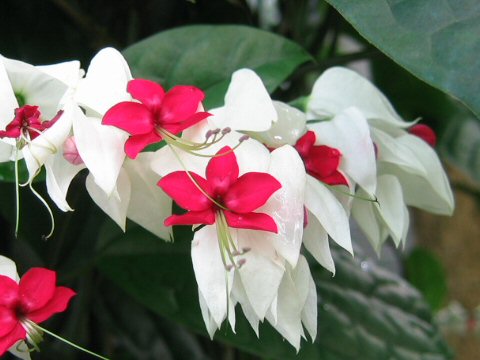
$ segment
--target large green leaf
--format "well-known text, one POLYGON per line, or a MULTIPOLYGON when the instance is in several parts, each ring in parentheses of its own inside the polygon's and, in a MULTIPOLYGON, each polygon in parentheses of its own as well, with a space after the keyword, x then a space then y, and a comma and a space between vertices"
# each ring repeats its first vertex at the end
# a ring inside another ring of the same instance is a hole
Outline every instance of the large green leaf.
MULTIPOLYGON (((311 265, 319 296, 319 333, 315 344, 304 342, 299 354, 268 325, 261 325, 259 340, 243 316, 237 311, 236 335, 225 329, 217 332, 216 338, 246 351, 271 359, 383 359, 445 359, 450 357, 448 350, 432 320, 429 310, 419 293, 401 279, 368 261, 361 262, 337 251, 336 258, 337 274, 334 278, 316 264, 311 265)), ((101 272, 141 303, 158 314, 175 320, 201 333, 206 333, 198 304, 197 290, 190 258, 190 242, 184 239, 175 243, 165 243, 137 228, 122 236, 115 238, 105 247, 99 266, 101 272)))
POLYGON ((135 77, 147 78, 158 82, 168 89, 179 84, 190 84, 202 88, 207 94, 206 105, 209 107, 221 105, 232 73, 239 68, 250 68, 256 71, 262 78, 269 91, 273 91, 301 64, 311 59, 310 55, 298 45, 277 35, 249 27, 232 25, 214 26, 197 25, 178 28, 160 33, 144 40, 126 49, 124 53, 135 77))
POLYGON ((419 118, 424 122, 434 127, 439 136, 437 149, 442 157, 467 173, 475 180, 480 182, 480 121, 463 105, 449 96, 429 86, 394 63, 384 58, 379 58, 372 62, 373 77, 376 85, 380 87, 403 117, 409 121, 419 118))
POLYGON ((480 2, 476 0, 364 0, 360 1, 342 0, 325 0, 340 12, 356 29, 360 34, 399 64, 421 79, 461 100, 478 115, 480 115, 480 57, 480 2))

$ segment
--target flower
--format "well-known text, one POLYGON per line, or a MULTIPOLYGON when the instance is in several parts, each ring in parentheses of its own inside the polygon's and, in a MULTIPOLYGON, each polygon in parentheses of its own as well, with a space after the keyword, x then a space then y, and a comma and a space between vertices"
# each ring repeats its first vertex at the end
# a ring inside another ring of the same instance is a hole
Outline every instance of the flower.
POLYGON ((10 349, 18 342, 26 339, 36 345, 40 334, 34 325, 48 319, 53 315, 66 309, 71 298, 76 294, 70 288, 56 286, 56 272, 42 268, 31 268, 18 282, 15 265, 12 261, 4 257, 0 257, 0 356, 10 349))
POLYGON ((348 186, 348 182, 344 175, 338 170, 340 164, 341 154, 339 150, 325 145, 314 145, 316 140, 316 134, 312 131, 308 131, 296 142, 295 147, 304 162, 307 173, 322 182, 329 185, 343 185, 348 186))
MULTIPOLYGON (((170 217, 167 223, 208 224, 195 231, 192 243, 192 261, 199 290, 199 300, 205 324, 211 337, 227 317, 232 329, 235 325, 235 304, 239 303, 254 327, 254 321, 263 321, 269 311, 276 311, 274 302, 286 268, 286 263, 295 268, 298 261, 303 229, 303 197, 305 181, 304 166, 297 152, 290 146, 285 146, 271 152, 257 141, 251 139, 240 144, 235 152, 209 159, 188 153, 177 152, 181 162, 171 161, 176 151, 166 146, 155 153, 156 159, 152 163, 152 168, 163 177, 160 183, 168 193, 170 185, 173 189, 176 175, 169 178, 169 173, 188 169, 200 186, 204 186, 210 196, 220 193, 223 204, 235 208, 235 213, 227 209, 222 209, 196 188, 194 183, 183 175, 182 183, 189 180, 188 189, 182 194, 181 188, 173 190, 181 205, 189 210, 188 214, 170 217), (195 204, 184 196, 195 193, 195 204), (211 215, 214 209, 222 214, 216 217, 211 215), (261 179, 257 186, 251 179, 261 179), (251 199, 258 194, 258 199, 251 199)), ((237 144, 243 135, 232 130, 218 143, 205 150, 214 152, 225 151, 237 144)), ((187 131, 188 140, 197 141, 211 128, 208 120, 187 131)))
POLYGON ((197 112, 205 95, 201 90, 193 86, 176 86, 166 93, 160 85, 152 81, 143 79, 135 79, 128 83, 127 91, 139 102, 126 101, 116 104, 104 115, 102 123, 106 125, 112 125, 126 131, 131 135, 125 144, 125 151, 128 156, 133 159, 147 146, 160 141, 167 136, 175 135, 209 116, 207 112, 197 112))
MULTIPOLYGON (((390 234, 397 245, 405 241, 409 223, 407 204, 438 214, 448 215, 452 213, 454 204, 452 193, 447 178, 437 155, 430 145, 416 135, 432 143, 434 136, 431 131, 422 126, 418 127, 414 122, 405 122, 396 112, 384 95, 370 82, 351 70, 335 67, 324 72, 315 83, 307 105, 307 114, 310 119, 330 119, 348 111, 350 114, 344 118, 354 127, 360 123, 350 116, 353 109, 368 121, 369 132, 363 131, 365 135, 370 134, 370 143, 374 142, 376 149, 376 185, 371 179, 363 184, 357 181, 361 188, 357 192, 358 199, 353 199, 352 214, 377 251, 390 234), (378 204, 361 200, 365 196, 371 196, 373 189, 378 200, 378 204)), ((340 148, 346 159, 355 159, 353 152, 351 157, 340 148)), ((319 122, 316 126, 331 123, 331 121, 319 122)), ((360 161, 352 161, 352 166, 358 166, 360 161)))
POLYGON ((256 172, 248 172, 239 177, 239 170, 236 157, 231 148, 227 146, 218 151, 209 162, 206 169, 206 179, 193 172, 179 171, 168 174, 157 183, 179 206, 189 211, 182 215, 172 215, 164 221, 166 226, 178 225, 211 224, 217 223, 217 227, 227 226, 233 228, 238 228, 269 231, 277 234, 277 226, 271 216, 263 213, 253 212, 266 203, 273 193, 280 189, 281 185, 271 174, 256 172))

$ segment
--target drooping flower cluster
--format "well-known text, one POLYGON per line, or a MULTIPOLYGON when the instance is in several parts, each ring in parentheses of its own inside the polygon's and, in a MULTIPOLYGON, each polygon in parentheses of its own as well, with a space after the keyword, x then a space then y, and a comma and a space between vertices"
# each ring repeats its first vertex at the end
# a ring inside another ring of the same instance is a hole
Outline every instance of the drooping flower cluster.
POLYGON ((238 303, 257 335, 259 323, 266 320, 298 350, 307 330, 313 340, 316 336, 317 324, 316 289, 302 246, 322 265, 334 274, 335 268, 329 245, 329 238, 353 255, 349 221, 352 214, 377 251, 389 236, 398 244, 405 241, 409 221, 407 204, 440 214, 451 214, 454 201, 444 172, 432 146, 436 137, 429 127, 403 121, 383 95, 365 79, 348 69, 334 68, 326 71, 316 82, 304 111, 271 99, 260 78, 252 70, 242 69, 233 73, 223 106, 203 111, 204 92, 194 86, 178 85, 167 91, 150 80, 132 78, 128 65, 117 50, 109 48, 97 53, 84 76, 77 62, 38 67, 2 58, 0 70, 0 89, 8 95, 0 107, 0 161, 18 161, 24 157, 32 181, 42 166, 46 169, 48 194, 62 211, 72 210, 66 200, 69 184, 80 170, 88 168, 86 187, 94 202, 124 230, 127 216, 166 241, 171 237, 171 225, 192 225, 194 231, 191 252, 203 318, 211 337, 226 319, 235 329, 235 307, 238 303), (22 76, 43 80, 48 86, 37 83, 31 96, 27 89, 16 89, 16 78, 22 76), (173 201, 187 212, 172 214, 173 201), (161 142, 164 146, 149 146, 161 142))

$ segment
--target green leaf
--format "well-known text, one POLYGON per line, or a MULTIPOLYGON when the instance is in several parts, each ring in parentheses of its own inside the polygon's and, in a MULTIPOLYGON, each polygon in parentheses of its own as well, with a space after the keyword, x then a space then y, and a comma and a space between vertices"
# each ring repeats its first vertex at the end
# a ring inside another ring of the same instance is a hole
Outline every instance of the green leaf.
POLYGON ((375 83, 387 96, 392 102, 394 106, 408 122, 420 117, 422 121, 435 128, 439 136, 437 150, 441 156, 468 174, 475 180, 480 182, 480 120, 460 103, 449 96, 429 86, 400 67, 387 59, 377 59, 372 62, 372 67, 375 83))
MULTIPOLYGON (((15 182, 15 163, 12 161, 7 161, 9 162, 0 163, 0 181, 7 182, 15 182)), ((18 161, 19 183, 25 183, 28 179, 28 170, 23 160, 18 161)), ((34 181, 45 181, 45 172, 41 171, 37 176, 34 181)))
POLYGON ((480 76, 480 3, 476 0, 403 0, 365 0, 361 1, 341 0, 326 0, 333 5, 360 34, 399 64, 424 81, 461 100, 476 114, 480 116, 480 84, 478 80, 480 76))
POLYGON ((188 84, 198 86, 207 93, 206 104, 207 108, 221 105, 232 73, 239 68, 250 68, 257 72, 262 78, 268 90, 272 92, 302 63, 311 60, 311 56, 300 46, 284 38, 274 34, 246 26, 228 25, 216 26, 197 25, 178 28, 157 34, 131 46, 123 52, 135 77, 147 78, 158 82, 167 89, 180 84, 188 84))
POLYGON ((412 251, 407 258, 405 262, 408 280, 422 293, 433 310, 439 310, 444 304, 447 293, 446 275, 442 265, 432 252, 426 249, 417 248, 412 251))
MULTIPOLYGON (((267 324, 260 326, 259 340, 237 308, 236 335, 226 328, 217 332, 215 338, 244 350, 269 359, 380 359, 450 359, 449 351, 432 321, 428 307, 418 292, 401 279, 369 262, 362 262, 336 250, 337 275, 333 278, 317 264, 311 265, 319 296, 319 333, 314 344, 304 342, 298 356, 293 348, 267 324)), ((173 243, 164 243, 138 228, 124 235, 113 239, 105 249, 98 266, 102 273, 143 305, 161 315, 179 322, 198 332, 206 334, 198 303, 197 286, 195 281, 190 258, 190 242, 183 240, 173 243)))

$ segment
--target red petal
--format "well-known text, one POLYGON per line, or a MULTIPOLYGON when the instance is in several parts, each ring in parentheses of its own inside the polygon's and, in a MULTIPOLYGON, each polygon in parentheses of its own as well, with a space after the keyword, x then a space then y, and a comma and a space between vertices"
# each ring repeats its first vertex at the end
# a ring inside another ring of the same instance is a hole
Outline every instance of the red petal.
POLYGON ((306 158, 308 155, 312 146, 313 146, 316 140, 316 136, 314 132, 313 131, 309 131, 299 139, 295 145, 295 148, 298 152, 302 158, 306 158))
POLYGON ((182 225, 191 225, 202 224, 211 225, 215 223, 215 213, 214 209, 210 208, 203 211, 191 211, 185 214, 179 215, 173 215, 167 218, 164 223, 165 226, 182 225))
POLYGON ((12 331, 19 322, 19 321, 14 312, 12 309, 6 307, 0 306, 0 337, 2 337, 6 335, 12 331))
POLYGON ((276 224, 272 217, 266 214, 262 213, 256 213, 238 214, 227 211, 224 211, 225 217, 228 225, 233 228, 237 228, 246 229, 267 231, 277 233, 278 229, 276 224))
POLYGON ((162 103, 162 106, 160 112, 160 121, 162 124, 171 123, 175 123, 187 120, 191 116, 196 113, 200 102, 204 99, 204 93, 199 89, 193 86, 176 86, 166 93, 162 103))
POLYGON ((21 132, 19 127, 13 127, 13 126, 9 128, 9 126, 7 126, 6 130, 4 130, 0 131, 0 138, 8 137, 9 138, 16 138, 20 137, 21 133, 21 132))
POLYGON ((146 147, 151 144, 159 142, 163 140, 161 136, 160 136, 154 131, 149 133, 131 136, 125 143, 125 152, 130 159, 134 159, 137 157, 138 153, 142 151, 146 147))
POLYGON ((107 111, 102 120, 102 124, 107 125, 111 125, 121 129, 133 135, 143 134, 151 132, 155 126, 155 120, 152 113, 145 105, 134 102, 122 102, 115 105, 107 111))
POLYGON ((239 173, 239 169, 236 157, 234 153, 230 147, 226 146, 217 152, 216 156, 210 159, 206 169, 206 177, 213 190, 216 195, 221 195, 225 194, 232 184, 238 179, 239 173))
POLYGON ((154 111, 160 108, 165 92, 163 88, 158 84, 152 81, 144 79, 136 79, 132 80, 128 83, 127 90, 132 96, 134 98, 138 100, 145 105, 151 110, 154 111))
POLYGON ((42 122, 41 125, 43 128, 44 129, 50 128, 50 127, 54 125, 63 114, 63 112, 65 111, 61 110, 59 111, 58 111, 54 118, 50 119, 52 120, 42 122))
POLYGON ((266 173, 250 172, 243 175, 233 184, 232 184, 223 198, 225 206, 232 211, 243 214, 248 213, 264 205, 274 192, 281 188, 281 183, 271 175, 266 173))
POLYGON ((314 173, 321 177, 326 177, 330 176, 335 173, 338 168, 340 164, 341 153, 337 149, 326 146, 314 146, 310 151, 308 156, 305 160, 305 163, 307 171, 314 173))
POLYGON ((26 332, 22 325, 18 323, 16 327, 8 334, 6 336, 0 337, 0 356, 1 356, 9 350, 17 341, 26 339, 26 332))
POLYGON ((190 127, 194 125, 208 117, 212 115, 211 114, 207 112, 197 112, 184 121, 176 123, 164 124, 162 126, 163 128, 173 134, 177 134, 190 127))
POLYGON ((56 284, 56 272, 42 268, 31 268, 21 279, 19 285, 19 295, 21 308, 27 313, 40 309, 51 300, 55 292, 56 284))
POLYGON ((342 185, 349 186, 348 180, 346 178, 340 171, 335 171, 334 173, 327 177, 321 177, 323 178, 317 177, 314 173, 310 173, 310 176, 311 175, 324 183, 325 183, 329 185, 342 185))
POLYGON ((77 294, 71 289, 66 287, 57 287, 51 300, 43 307, 35 311, 28 313, 28 319, 36 323, 40 323, 46 320, 55 314, 61 312, 65 311, 71 298, 77 294))
POLYGON ((10 278, 6 276, 0 275, 0 306, 11 307, 15 303, 16 303, 19 297, 19 286, 15 281, 10 278))
POLYGON ((196 182, 196 184, 192 181, 185 171, 177 171, 169 174, 164 177, 158 182, 158 186, 160 186, 164 192, 170 196, 179 206, 187 210, 194 211, 202 211, 210 208, 214 205, 203 192, 198 189, 197 185, 201 187, 203 191, 210 195, 212 193, 209 185, 206 179, 192 172, 190 174, 196 182))
POLYGON ((433 147, 435 147, 437 140, 437 138, 435 132, 428 126, 424 124, 417 124, 410 128, 409 131, 412 134, 418 137, 419 137, 433 147))

